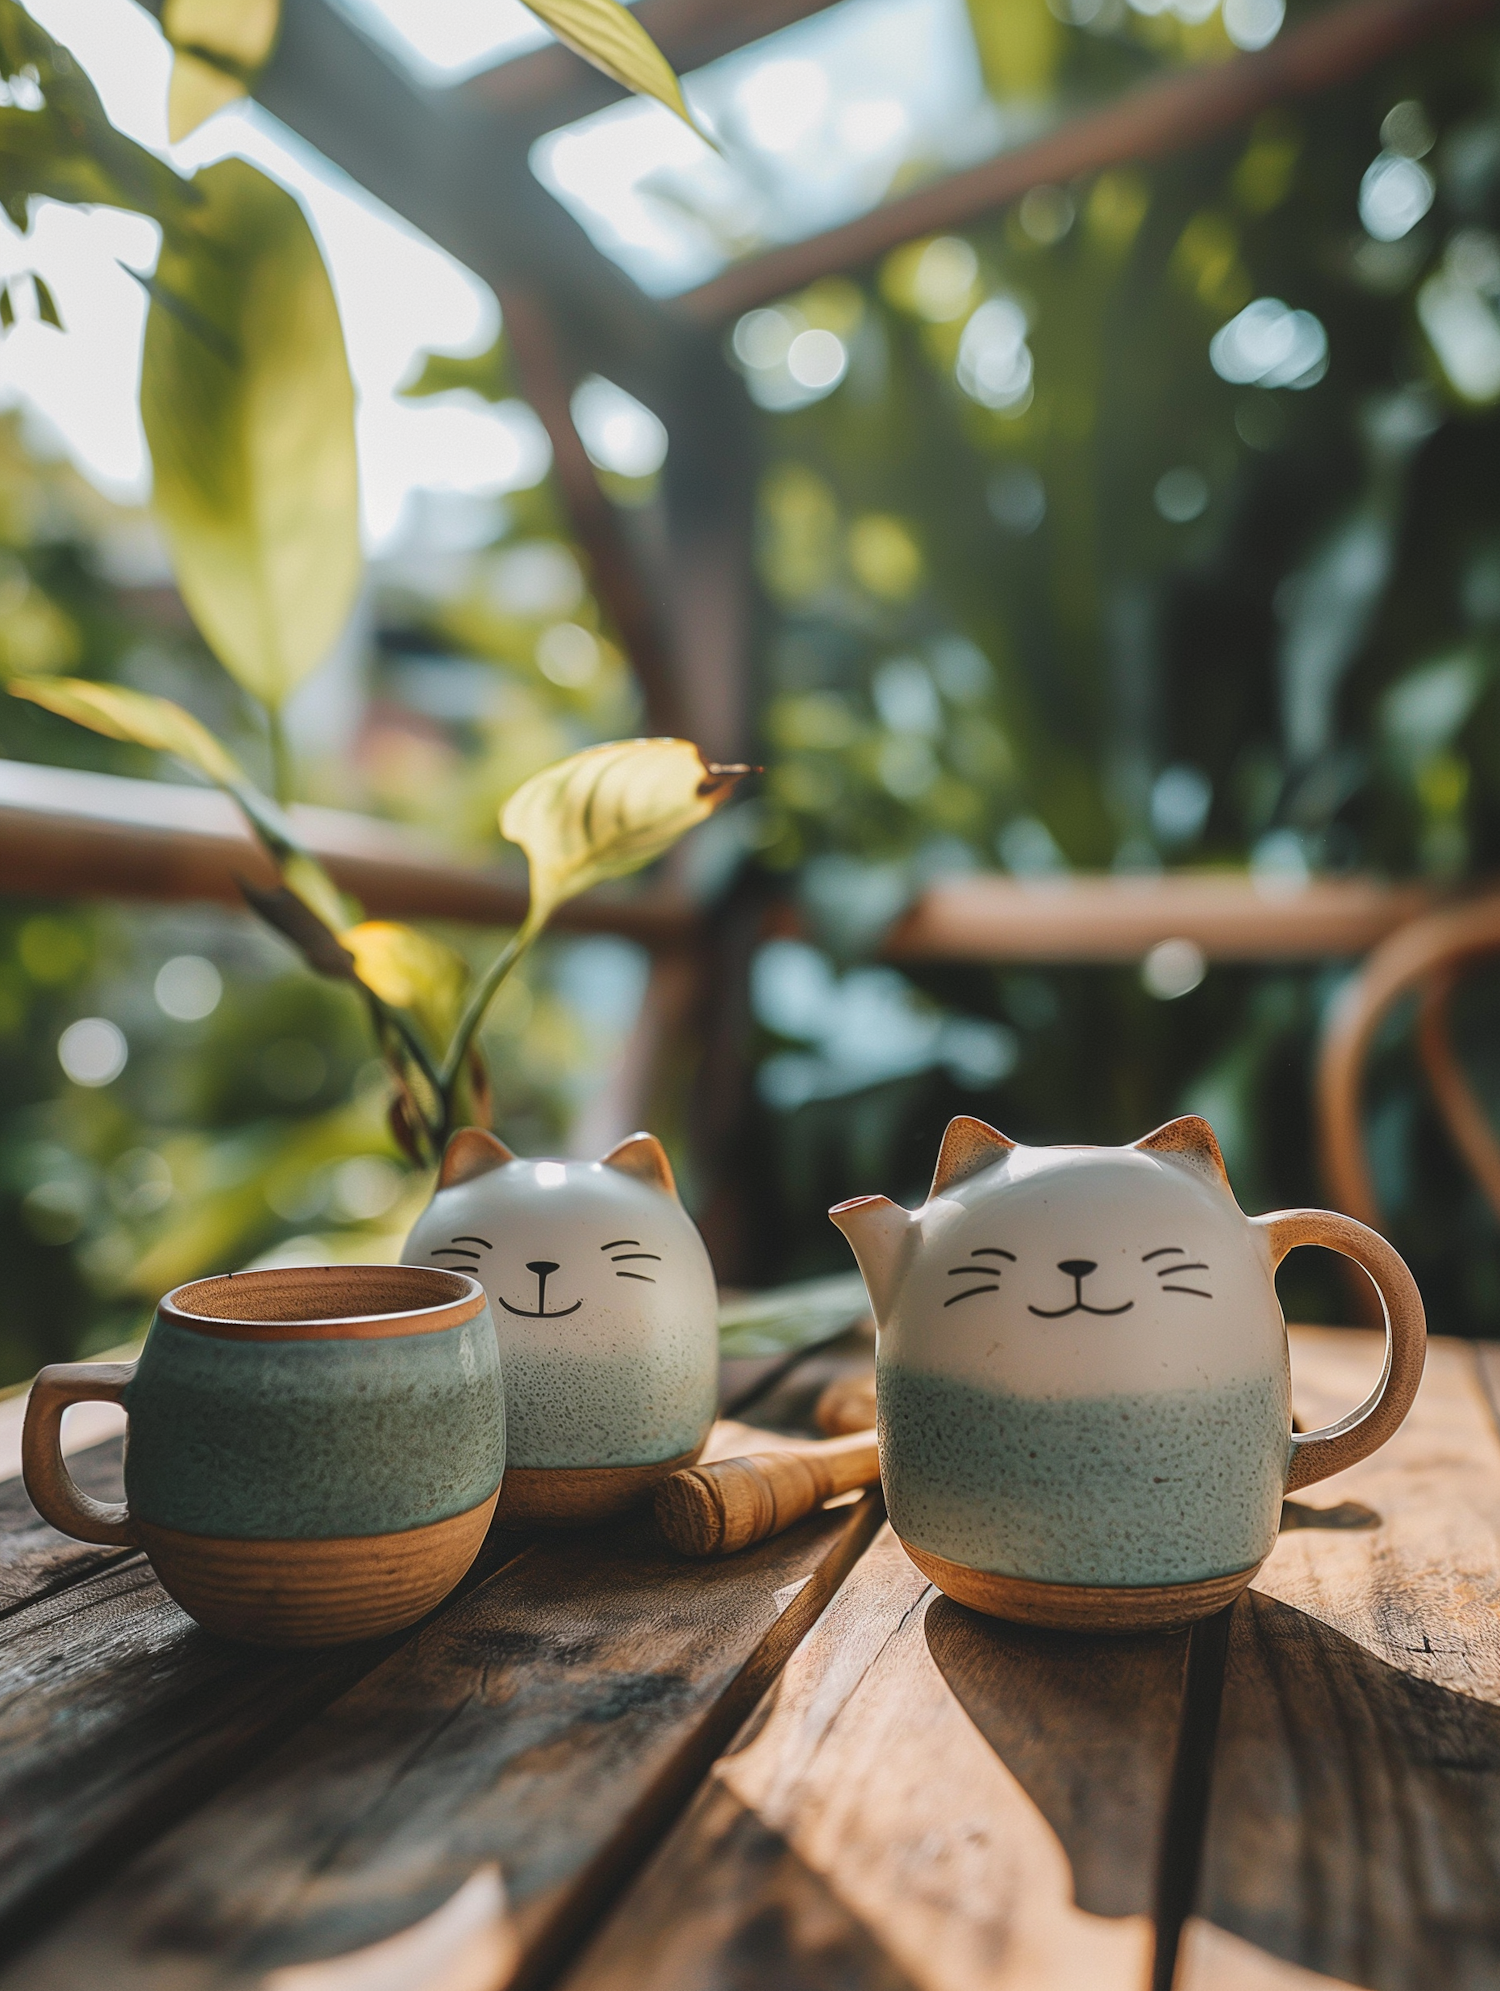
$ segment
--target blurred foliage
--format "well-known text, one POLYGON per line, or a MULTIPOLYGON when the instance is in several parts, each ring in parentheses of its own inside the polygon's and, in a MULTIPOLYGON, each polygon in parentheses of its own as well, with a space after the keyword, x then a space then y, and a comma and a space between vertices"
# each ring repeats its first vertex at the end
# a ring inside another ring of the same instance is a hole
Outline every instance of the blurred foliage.
MULTIPOLYGON (((947 1113, 977 1110, 1020 1139, 1125 1141, 1179 1110, 1210 1112, 1247 1208, 1319 1200, 1308 1124, 1311 1059, 1322 1015, 1344 972, 1215 969, 1167 1003, 1131 972, 851 967, 927 877, 997 865, 1044 887, 1074 868, 1248 867, 1274 891, 1315 873, 1361 868, 1446 881, 1493 870, 1500 855, 1500 414, 1500 44, 1489 31, 1433 47, 1175 160, 1039 190, 972 230, 902 246, 864 283, 832 278, 736 325, 727 350, 764 415, 757 560, 776 613, 765 657, 762 866, 794 883, 822 952, 777 941, 758 959, 760 1137, 743 1164, 771 1279, 840 1263, 821 1216, 830 1200, 867 1190, 920 1194, 947 1113), (830 332, 843 350, 837 366, 798 384, 794 340, 830 332), (1284 343, 1282 372, 1252 352, 1257 312, 1284 343)), ((1398 1027, 1372 1078, 1372 1132, 1393 1224, 1445 1329, 1500 1332, 1500 1256, 1493 1222, 1438 1132, 1398 1027)), ((1122 71, 1178 36, 1171 60, 1214 55, 1176 15, 1096 11, 1087 29, 1022 0, 975 0, 971 12, 993 85, 1045 95, 1103 64, 1122 71)), ((1340 1288, 1310 1257, 1290 1303, 1339 1313, 1340 1288)), ((1500 1074, 1475 1072, 1500 1112, 1500 1074)))

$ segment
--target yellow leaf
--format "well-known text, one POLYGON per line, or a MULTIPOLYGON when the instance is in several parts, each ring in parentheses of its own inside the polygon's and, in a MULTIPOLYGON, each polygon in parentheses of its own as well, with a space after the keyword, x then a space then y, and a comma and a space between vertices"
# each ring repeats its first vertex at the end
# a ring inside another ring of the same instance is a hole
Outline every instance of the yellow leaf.
POLYGON ((388 1005, 414 1013, 435 1043, 445 1044, 457 1019, 469 975, 468 966, 454 950, 415 929, 396 922, 367 921, 341 932, 340 941, 353 957, 358 978, 388 1005))
POLYGON ((250 786, 241 767, 196 718, 170 700, 120 686, 68 678, 58 679, 16 679, 8 686, 11 693, 103 735, 175 755, 221 786, 237 790, 250 786))
POLYGON ((285 859, 280 866, 283 884, 334 933, 339 933, 350 917, 351 909, 321 864, 304 853, 298 852, 285 859))
POLYGON ((675 72, 635 16, 617 0, 524 0, 527 5, 567 47, 627 89, 657 99, 704 137, 687 107, 675 72))
POLYGON ((188 49, 244 72, 253 73, 266 63, 274 45, 279 24, 280 0, 167 0, 161 16, 164 35, 176 50, 188 49))
POLYGON ((199 172, 192 185, 205 197, 184 231, 163 243, 146 334, 140 404, 155 471, 154 506, 171 548, 179 589, 209 643, 239 684, 273 708, 326 656, 348 618, 361 578, 352 388, 334 294, 312 233, 293 198, 243 161, 229 159, 199 172))
POLYGON ((609 743, 580 752, 534 775, 511 795, 499 816, 503 835, 526 851, 532 896, 527 926, 536 926, 557 905, 605 879, 627 875, 659 857, 689 829, 716 811, 748 768, 716 768, 704 762, 695 744, 665 737, 609 743))
POLYGON ((280 0, 168 0, 162 14, 163 31, 176 52, 169 89, 169 136, 175 144, 227 103, 242 97, 272 52, 279 24, 280 0))
POLYGON ((247 93, 244 83, 227 71, 183 50, 174 57, 169 86, 168 113, 169 139, 177 144, 228 103, 244 98, 247 93))

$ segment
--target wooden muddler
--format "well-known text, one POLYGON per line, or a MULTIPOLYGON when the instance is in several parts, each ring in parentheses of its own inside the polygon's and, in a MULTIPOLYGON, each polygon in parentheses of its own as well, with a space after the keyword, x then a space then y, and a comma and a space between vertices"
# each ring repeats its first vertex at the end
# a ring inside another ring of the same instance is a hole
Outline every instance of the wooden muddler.
POLYGON ((654 1498, 657 1524, 668 1543, 682 1555, 698 1558, 730 1554, 776 1534, 830 1498, 875 1483, 880 1475, 874 1429, 800 1447, 727 1459, 680 1470, 662 1482, 654 1498))

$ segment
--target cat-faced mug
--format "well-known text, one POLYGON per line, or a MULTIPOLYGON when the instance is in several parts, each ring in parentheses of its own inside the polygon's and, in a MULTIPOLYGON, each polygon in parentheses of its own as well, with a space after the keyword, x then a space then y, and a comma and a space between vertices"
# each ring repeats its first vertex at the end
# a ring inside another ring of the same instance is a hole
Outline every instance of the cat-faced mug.
POLYGON ((1412 1404, 1423 1368, 1426 1318, 1407 1266, 1380 1235, 1331 1211, 1296 1210, 1250 1219, 1238 1208, 1210 1125, 1189 1116, 1126 1148, 1025 1148, 970 1117, 949 1123, 927 1201, 911 1212, 881 1197, 854 1198, 829 1213, 855 1250, 877 1321, 877 1404, 882 1481, 892 1526, 917 1565, 954 1600, 1006 1619, 1067 1629, 1129 1631, 1179 1626, 1221 1608, 1246 1586, 1275 1542, 1283 1496, 1363 1459, 1394 1433, 1412 1404), (1369 1400, 1336 1424, 1309 1434, 1292 1432, 1287 1332, 1274 1285, 1274 1269, 1292 1248, 1323 1244, 1359 1262, 1381 1293, 1387 1332, 1385 1371, 1369 1400))

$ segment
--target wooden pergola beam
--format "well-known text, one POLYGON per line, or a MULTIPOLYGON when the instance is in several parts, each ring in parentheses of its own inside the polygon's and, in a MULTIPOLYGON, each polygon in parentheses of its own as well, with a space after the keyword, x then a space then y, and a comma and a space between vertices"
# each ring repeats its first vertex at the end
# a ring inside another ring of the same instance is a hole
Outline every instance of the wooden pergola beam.
POLYGON ((693 323, 713 325, 786 295, 832 272, 859 268, 906 241, 961 225, 1019 198, 1033 186, 1064 183, 1110 167, 1152 160, 1188 149, 1246 122, 1273 104, 1318 93, 1352 78, 1390 55, 1495 12, 1497 0, 1344 0, 1285 33, 1265 49, 1220 64, 1195 67, 1145 83, 1033 141, 883 205, 842 226, 754 257, 673 300, 671 309, 693 323))
MULTIPOLYGON (((1105 964, 1135 962, 1162 939, 1188 938, 1216 961, 1291 961, 1358 956, 1437 903, 1431 889, 1360 876, 1314 880, 1300 889, 1272 890, 1242 874, 1177 873, 1145 880, 1079 875, 1038 884, 1001 876, 959 877, 931 885, 889 932, 882 951, 891 960, 1105 964)), ((0 893, 57 898, 202 901, 243 906, 238 880, 273 884, 273 870, 230 799, 213 790, 0 760, 0 893)), ((449 919, 485 925, 516 925, 525 911, 526 889, 515 876, 455 861, 410 829, 341 811, 297 806, 292 813, 313 852, 374 917, 449 919)), ((605 891, 568 903, 557 918, 565 929, 616 933, 658 950, 690 946, 704 933, 698 907, 658 890, 630 896, 605 891)))
POLYGON ((1395 885, 1371 876, 1319 878, 1300 886, 1260 882, 1243 873, 1175 873, 1148 879, 1080 874, 1035 883, 997 875, 967 876, 933 883, 887 934, 882 953, 891 960, 1095 965, 1135 963, 1161 941, 1190 940, 1213 962, 1308 961, 1359 956, 1435 904, 1433 892, 1423 885, 1395 885))
MULTIPOLYGON (((239 879, 264 888, 277 883, 273 867, 233 802, 217 790, 0 760, 0 892, 21 896, 99 900, 194 901, 245 907, 239 879)), ((354 894, 372 917, 445 919, 497 926, 519 925, 528 904, 525 884, 516 876, 460 863, 412 830, 347 812, 293 804, 290 813, 306 842, 340 887, 354 894)), ((698 913, 686 900, 657 893, 629 897, 604 893, 571 902, 556 916, 560 927, 615 933, 656 948, 685 944, 696 931, 698 913)))

